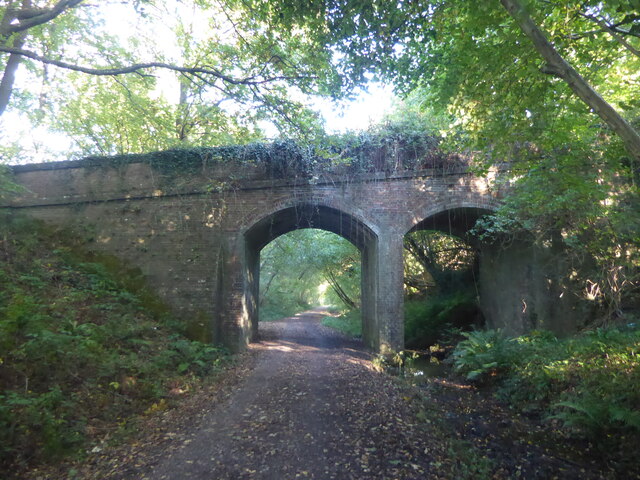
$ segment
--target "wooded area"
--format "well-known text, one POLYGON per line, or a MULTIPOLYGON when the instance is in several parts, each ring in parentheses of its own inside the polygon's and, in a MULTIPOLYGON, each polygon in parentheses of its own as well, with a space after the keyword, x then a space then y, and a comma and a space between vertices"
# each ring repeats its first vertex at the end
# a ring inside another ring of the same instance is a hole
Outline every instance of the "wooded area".
POLYGON ((70 155, 136 153, 177 146, 243 143, 264 138, 262 121, 267 119, 283 133, 317 145, 330 144, 315 113, 305 106, 305 94, 345 96, 372 76, 392 82, 406 101, 400 111, 420 111, 425 133, 441 135, 443 146, 455 152, 471 151, 482 168, 498 162, 510 162, 515 192, 487 230, 524 230, 540 241, 555 241, 598 261, 598 271, 585 276, 613 312, 620 312, 620 292, 636 283, 635 273, 638 215, 637 188, 639 99, 638 10, 634 2, 519 2, 485 3, 477 8, 463 1, 402 3, 398 6, 372 0, 344 0, 291 5, 287 2, 157 2, 142 0, 124 6, 115 1, 98 7, 82 1, 35 2, 11 1, 3 9, 0 50, 6 53, 1 87, 2 111, 28 123, 27 138, 8 138, 5 128, 2 145, 4 162, 21 158, 29 152, 47 152, 32 132, 60 133, 71 140, 70 155), (114 31, 114 14, 121 15, 120 30, 114 31), (19 65, 24 73, 15 80, 19 65))
MULTIPOLYGON (((405 330, 408 347, 426 348, 449 340, 456 371, 472 381, 496 386, 503 397, 517 405, 528 395, 531 410, 564 423, 565 429, 599 445, 617 473, 638 467, 620 459, 621 446, 640 435, 636 387, 639 381, 640 249, 640 0, 506 0, 476 3, 465 0, 388 1, 384 0, 150 0, 89 2, 85 0, 7 0, 0 7, 0 200, 15 193, 8 164, 151 152, 166 149, 249 144, 277 139, 301 152, 316 152, 340 165, 358 166, 365 153, 401 150, 392 163, 385 157, 382 169, 419 168, 464 156, 478 175, 499 164, 505 173, 498 181, 509 186, 509 194, 495 213, 481 218, 466 238, 423 229, 405 235, 405 330), (553 250, 566 264, 570 294, 592 305, 584 336, 561 341, 543 331, 508 340, 499 332, 471 331, 482 323, 476 300, 476 241, 505 246, 516 240, 553 250), (336 136, 312 107, 316 98, 346 100, 373 80, 392 84, 399 103, 381 124, 336 136)), ((0 466, 42 460, 79 450, 105 427, 103 418, 89 411, 82 420, 73 416, 93 399, 115 414, 155 408, 171 386, 195 383, 221 361, 225 353, 188 339, 165 312, 156 312, 131 288, 83 251, 76 252, 43 226, 24 226, 9 216, 0 220, 0 466), (140 326, 111 337, 123 318, 136 317, 140 326), (98 365, 97 358, 107 358, 106 364, 80 372, 76 367, 80 360, 98 365), (59 372, 49 377, 33 369, 37 363, 59 372), (38 248, 51 249, 39 261, 31 258, 38 248), (77 393, 68 377, 78 378, 77 393)), ((321 303, 354 312, 360 305, 360 252, 347 241, 325 231, 298 230, 276 239, 261 251, 260 307, 264 319, 275 319, 321 303)), ((312 164, 315 156, 300 154, 300 162, 312 164)))

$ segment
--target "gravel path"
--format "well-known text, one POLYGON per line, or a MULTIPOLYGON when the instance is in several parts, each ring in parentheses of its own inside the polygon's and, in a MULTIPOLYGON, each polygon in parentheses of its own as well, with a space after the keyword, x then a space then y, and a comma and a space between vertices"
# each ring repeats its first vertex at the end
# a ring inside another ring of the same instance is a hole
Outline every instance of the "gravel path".
POLYGON ((392 380, 372 369, 369 357, 360 344, 321 325, 322 312, 306 312, 295 317, 261 325, 261 341, 250 348, 259 351, 255 367, 246 378, 225 401, 217 405, 199 421, 197 427, 153 468, 141 477, 153 479, 325 479, 401 479, 425 478, 430 462, 426 437, 412 421, 413 415, 404 405, 408 400, 392 380))

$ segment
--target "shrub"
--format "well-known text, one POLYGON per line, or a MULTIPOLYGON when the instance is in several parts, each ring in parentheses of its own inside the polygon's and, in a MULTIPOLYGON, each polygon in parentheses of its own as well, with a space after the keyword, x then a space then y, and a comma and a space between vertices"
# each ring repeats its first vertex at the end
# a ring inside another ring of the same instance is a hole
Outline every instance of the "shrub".
POLYGON ((293 316, 302 311, 309 309, 310 305, 302 305, 296 301, 286 301, 279 302, 278 301, 272 302, 266 302, 259 308, 259 321, 264 321, 268 322, 281 320, 281 319, 293 316))
POLYGON ((453 354, 455 369, 458 372, 466 374, 466 378, 470 380, 478 380, 487 376, 495 373, 500 369, 508 368, 511 363, 511 357, 514 353, 514 349, 509 347, 511 347, 509 339, 503 336, 500 330, 487 330, 483 331, 479 331, 461 332, 465 339, 458 344, 453 354))
POLYGON ((339 316, 328 316, 323 319, 321 324, 339 331, 353 337, 360 337, 362 334, 362 323, 360 310, 349 310, 340 314, 339 316))
POLYGON ((468 328, 478 320, 478 308, 473 295, 465 292, 456 292, 424 300, 418 300, 406 301, 404 306, 405 344, 410 348, 424 348, 436 343, 446 331, 452 328, 468 328))
POLYGON ((630 435, 640 437, 640 331, 634 328, 609 328, 592 331, 572 338, 558 339, 549 332, 534 332, 515 338, 508 338, 495 330, 464 333, 466 339, 458 344, 453 354, 455 370, 474 380, 484 380, 493 376, 500 395, 519 409, 561 420, 568 432, 585 438, 596 444, 611 443, 630 435))
POLYGON ((122 273, 125 269, 115 268, 112 258, 109 265, 87 259, 90 255, 67 243, 64 238, 35 222, 22 219, 0 218, 10 235, 0 238, 0 393, 0 470, 7 471, 11 465, 46 460, 82 450, 85 444, 102 431, 113 430, 116 423, 144 410, 167 394, 171 385, 187 385, 218 367, 226 354, 221 348, 187 339, 176 320, 166 315, 167 308, 155 308, 161 303, 138 284, 132 289, 113 271, 122 273))

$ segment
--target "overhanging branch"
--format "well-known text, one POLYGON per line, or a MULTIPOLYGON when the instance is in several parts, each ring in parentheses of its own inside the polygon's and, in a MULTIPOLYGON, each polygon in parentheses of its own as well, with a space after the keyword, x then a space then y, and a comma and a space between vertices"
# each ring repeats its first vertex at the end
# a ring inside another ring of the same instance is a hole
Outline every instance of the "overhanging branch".
POLYGON ((5 46, 0 46, 0 52, 17 55, 34 60, 41 63, 50 65, 69 70, 96 76, 116 76, 134 73, 141 73, 145 70, 154 69, 164 69, 186 74, 211 76, 221 80, 226 83, 234 85, 249 85, 256 86, 281 81, 287 81, 309 79, 313 76, 291 75, 275 75, 267 77, 259 77, 253 76, 242 78, 237 78, 224 74, 218 70, 212 68, 196 67, 187 67, 170 64, 162 62, 156 62, 138 63, 122 67, 100 68, 87 67, 44 57, 32 51, 5 46))
POLYGON ((607 102, 598 93, 557 51, 527 12, 524 7, 521 0, 500 0, 503 6, 532 42, 534 47, 545 61, 549 71, 563 79, 575 94, 599 116, 623 141, 630 155, 636 160, 640 160, 640 134, 607 102))
POLYGON ((593 15, 581 14, 585 18, 586 18, 598 24, 602 29, 602 30, 608 32, 616 41, 622 45, 636 56, 640 56, 640 51, 623 38, 621 34, 630 34, 632 33, 622 30, 618 29, 612 25, 610 25, 605 21, 601 18, 597 17, 593 15))

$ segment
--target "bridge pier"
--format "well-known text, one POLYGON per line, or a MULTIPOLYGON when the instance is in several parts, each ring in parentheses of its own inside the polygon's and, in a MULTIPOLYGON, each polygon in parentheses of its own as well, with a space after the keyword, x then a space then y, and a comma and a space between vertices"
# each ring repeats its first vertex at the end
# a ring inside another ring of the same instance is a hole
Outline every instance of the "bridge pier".
POLYGON ((543 246, 524 241, 515 241, 506 246, 495 244, 486 244, 481 246, 479 277, 481 307, 490 328, 499 328, 509 335, 521 335, 532 330, 550 330, 560 337, 575 332, 577 328, 588 324, 596 312, 595 303, 585 300, 580 294, 580 285, 571 279, 570 273, 574 267, 568 263, 566 255, 559 246, 543 246))
POLYGON ((375 300, 377 315, 377 339, 376 350, 382 353, 388 353, 394 351, 400 351, 404 349, 404 318, 403 311, 404 307, 403 290, 404 265, 403 254, 403 235, 393 232, 384 232, 379 236, 376 260, 376 279, 377 293, 375 300))

